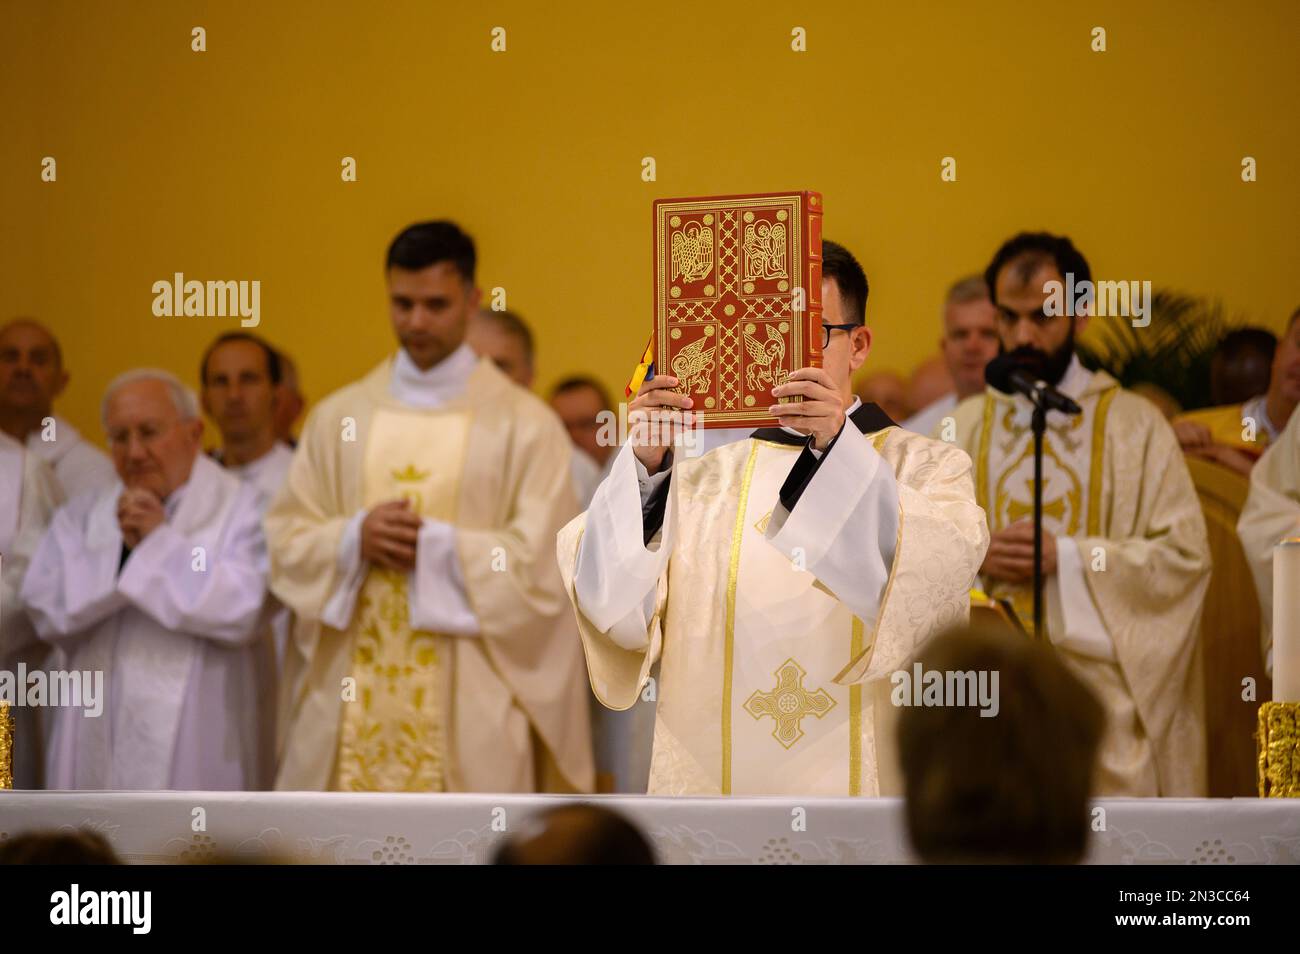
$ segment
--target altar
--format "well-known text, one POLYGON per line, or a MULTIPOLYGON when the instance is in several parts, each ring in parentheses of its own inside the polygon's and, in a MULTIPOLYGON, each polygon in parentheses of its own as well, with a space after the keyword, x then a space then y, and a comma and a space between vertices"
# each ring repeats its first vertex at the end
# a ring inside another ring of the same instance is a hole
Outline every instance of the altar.
MULTIPOLYGON (((126 863, 155 864, 240 860, 336 865, 489 863, 499 841, 544 810, 575 800, 619 811, 646 834, 662 864, 907 864, 915 861, 908 850, 902 801, 895 799, 749 797, 681 798, 638 796, 543 796, 303 793, 165 792, 40 792, 0 791, 0 842, 26 831, 88 829, 102 834, 126 863)), ((1093 802, 1089 864, 1300 864, 1300 799, 1103 799, 1093 802)))

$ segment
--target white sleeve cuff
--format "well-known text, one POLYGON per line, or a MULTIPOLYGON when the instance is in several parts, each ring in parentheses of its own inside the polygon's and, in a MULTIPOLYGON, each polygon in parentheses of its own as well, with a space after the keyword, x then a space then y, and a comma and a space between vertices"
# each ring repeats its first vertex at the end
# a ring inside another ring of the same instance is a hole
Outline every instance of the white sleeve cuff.
MULTIPOLYGON (((669 488, 661 538, 654 550, 647 549, 644 540, 642 500, 649 497, 637 473, 644 474, 629 442, 621 448, 606 479, 600 484, 587 511, 585 527, 579 547, 574 583, 579 609, 598 630, 629 650, 644 647, 624 645, 623 639, 631 639, 637 617, 624 624, 631 613, 642 614, 649 593, 652 599, 672 548, 671 543, 675 507, 673 487, 669 488), (612 632, 617 623, 621 637, 612 632)), ((647 638, 643 624, 636 639, 643 644, 647 638)), ((647 483, 668 475, 644 475, 647 483)))
POLYGON ((361 526, 366 516, 365 510, 360 510, 346 525, 340 539, 337 560, 339 584, 325 605, 321 617, 321 622, 335 630, 344 630, 349 626, 354 612, 356 601, 368 570, 368 563, 361 558, 360 547, 361 526))
POLYGON ((1057 555, 1057 572, 1045 587, 1049 617, 1049 636, 1054 644, 1083 656, 1116 662, 1114 643, 1099 614, 1087 585, 1077 541, 1071 537, 1056 537, 1057 555))
POLYGON ((413 629, 457 636, 477 636, 480 631, 479 622, 467 598, 466 587, 456 548, 456 532, 454 526, 446 522, 425 518, 419 531, 415 569, 409 575, 408 598, 410 624, 413 629))

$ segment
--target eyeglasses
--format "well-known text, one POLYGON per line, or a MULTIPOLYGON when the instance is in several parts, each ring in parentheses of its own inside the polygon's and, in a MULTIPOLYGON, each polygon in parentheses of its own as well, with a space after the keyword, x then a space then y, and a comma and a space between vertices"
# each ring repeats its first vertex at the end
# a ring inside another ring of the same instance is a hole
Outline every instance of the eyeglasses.
POLYGON ((840 330, 849 331, 855 328, 863 326, 856 323, 848 323, 844 324, 825 324, 821 325, 823 334, 822 349, 828 348, 830 343, 832 330, 840 330))

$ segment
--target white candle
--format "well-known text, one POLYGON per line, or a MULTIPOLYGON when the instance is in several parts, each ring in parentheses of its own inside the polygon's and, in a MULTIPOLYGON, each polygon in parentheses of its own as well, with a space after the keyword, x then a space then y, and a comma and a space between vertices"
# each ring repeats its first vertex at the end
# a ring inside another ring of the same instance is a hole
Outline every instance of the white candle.
POLYGON ((1273 573, 1273 624, 1272 628, 1273 700, 1281 702, 1300 702, 1300 536, 1280 541, 1274 548, 1273 573))

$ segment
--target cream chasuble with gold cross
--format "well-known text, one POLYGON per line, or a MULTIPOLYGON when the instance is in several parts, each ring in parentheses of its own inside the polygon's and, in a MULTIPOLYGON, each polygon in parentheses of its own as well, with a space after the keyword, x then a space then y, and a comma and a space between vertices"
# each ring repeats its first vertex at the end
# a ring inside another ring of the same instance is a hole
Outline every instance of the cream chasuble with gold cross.
POLYGON ((898 792, 889 678, 930 635, 967 617, 969 589, 987 544, 984 516, 974 503, 969 458, 949 446, 891 426, 866 435, 850 421, 808 479, 791 510, 782 503, 797 461, 813 459, 800 441, 795 445, 751 437, 673 464, 665 493, 662 527, 646 546, 636 463, 630 444, 623 447, 587 511, 561 532, 557 551, 582 634, 593 690, 607 707, 624 710, 636 701, 656 659, 662 661, 649 791, 653 794, 871 795, 898 792))
MULTIPOLYGON (((1047 636, 1062 658, 1098 696, 1109 714, 1096 785, 1098 795, 1195 795, 1204 793, 1204 729, 1198 623, 1210 567, 1205 527, 1197 497, 1172 430, 1150 402, 1121 388, 1105 371, 1089 372, 1074 358, 1058 388, 1082 406, 1083 414, 1072 416, 1050 411, 1044 442, 1044 533, 1057 539, 1058 571, 1044 582, 1047 636)), ((976 494, 994 532, 1033 516, 1033 446, 1028 399, 991 390, 962 402, 952 414, 956 441, 974 460, 976 494)), ((985 592, 1011 601, 1027 632, 1033 632, 1032 585, 984 579, 985 592)))
POLYGON ((579 644, 553 555, 554 534, 575 511, 569 463, 570 445, 556 416, 534 396, 510 382, 494 365, 463 350, 444 360, 462 371, 432 407, 411 406, 389 388, 403 369, 402 354, 319 403, 306 423, 285 484, 266 515, 272 590, 296 615, 282 689, 278 788, 299 790, 398 791, 590 791, 594 781, 588 712, 579 644), (369 566, 356 557, 359 520, 375 503, 406 498, 423 522, 415 571, 402 573, 369 566))

